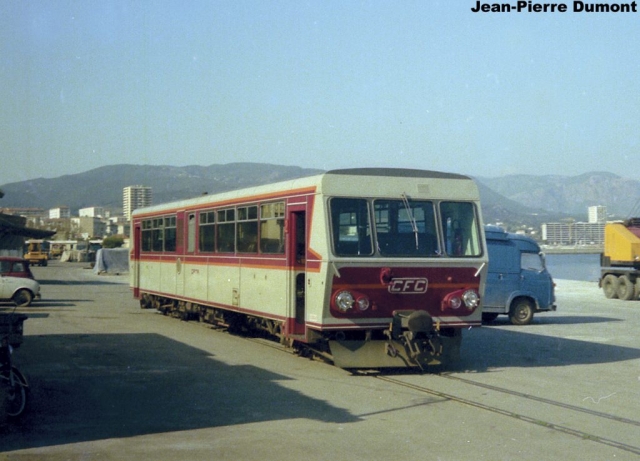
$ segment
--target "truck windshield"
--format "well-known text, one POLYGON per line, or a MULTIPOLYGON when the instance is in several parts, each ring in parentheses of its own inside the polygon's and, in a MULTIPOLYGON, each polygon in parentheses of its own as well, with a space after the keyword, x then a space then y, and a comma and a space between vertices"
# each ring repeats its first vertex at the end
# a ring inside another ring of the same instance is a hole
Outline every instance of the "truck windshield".
POLYGON ((482 252, 479 235, 477 218, 474 204, 467 202, 437 202, 426 200, 410 200, 405 197, 397 199, 380 199, 332 198, 330 202, 331 224, 334 253, 339 256, 423 257, 433 257, 446 255, 455 257, 480 256, 482 252), (440 206, 440 234, 443 240, 439 240, 437 209, 440 206), (372 220, 376 232, 372 232, 372 220))
POLYGON ((531 253, 523 252, 521 256, 521 269, 526 270, 532 270, 542 272, 545 268, 544 260, 541 254, 537 253, 531 253))

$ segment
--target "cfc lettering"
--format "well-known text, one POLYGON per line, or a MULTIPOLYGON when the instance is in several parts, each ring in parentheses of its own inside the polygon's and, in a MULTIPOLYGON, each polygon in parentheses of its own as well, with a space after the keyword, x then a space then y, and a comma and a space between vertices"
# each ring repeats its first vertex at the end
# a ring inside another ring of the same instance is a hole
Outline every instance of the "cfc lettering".
POLYGON ((425 293, 427 290, 428 282, 426 278, 395 278, 388 284, 388 290, 390 293, 403 294, 418 294, 425 293))

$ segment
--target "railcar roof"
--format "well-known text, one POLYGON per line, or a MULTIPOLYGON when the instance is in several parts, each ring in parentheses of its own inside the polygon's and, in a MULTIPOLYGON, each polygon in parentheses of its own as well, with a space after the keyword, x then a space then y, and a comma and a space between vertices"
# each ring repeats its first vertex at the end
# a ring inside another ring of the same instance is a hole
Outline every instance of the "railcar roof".
POLYGON ((472 179, 469 177, 464 175, 437 171, 413 169, 391 168, 358 168, 354 169, 340 169, 327 171, 325 174, 363 176, 405 177, 422 178, 451 179, 472 179))
POLYGON ((244 195, 251 195, 265 192, 271 189, 296 189, 316 186, 322 183, 322 178, 341 175, 386 177, 391 178, 440 179, 471 180, 470 177, 458 174, 426 170, 393 168, 355 168, 353 169, 342 169, 330 170, 323 173, 270 183, 223 191, 218 193, 158 204, 134 210, 133 215, 157 212, 170 208, 205 204, 215 199, 233 198, 244 195))

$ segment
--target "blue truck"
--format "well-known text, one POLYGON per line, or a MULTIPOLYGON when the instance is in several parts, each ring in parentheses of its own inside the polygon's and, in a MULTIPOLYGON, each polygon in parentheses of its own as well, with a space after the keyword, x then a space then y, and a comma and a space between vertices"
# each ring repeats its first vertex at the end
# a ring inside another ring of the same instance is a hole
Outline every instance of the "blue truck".
POLYGON ((496 319, 498 315, 504 314, 509 316, 511 323, 515 325, 525 325, 531 323, 535 313, 556 310, 555 297, 555 285, 551 276, 546 268, 544 256, 538 244, 532 239, 526 236, 507 232, 500 227, 486 225, 485 234, 489 257, 488 273, 483 300, 483 321, 490 322, 496 319))

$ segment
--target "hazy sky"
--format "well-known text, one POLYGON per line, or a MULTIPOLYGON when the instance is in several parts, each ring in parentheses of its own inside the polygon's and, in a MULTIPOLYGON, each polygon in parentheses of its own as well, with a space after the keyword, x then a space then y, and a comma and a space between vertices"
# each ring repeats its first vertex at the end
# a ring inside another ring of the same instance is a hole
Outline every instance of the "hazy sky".
POLYGON ((391 166, 440 170, 482 176, 497 176, 510 173, 575 175, 591 171, 607 171, 640 180, 640 13, 575 13, 569 1, 567 13, 472 13, 476 1, 224 0, 121 0, 0 0, 0 184, 41 177, 55 177, 116 163, 168 165, 261 162, 328 169, 367 166, 391 166))

